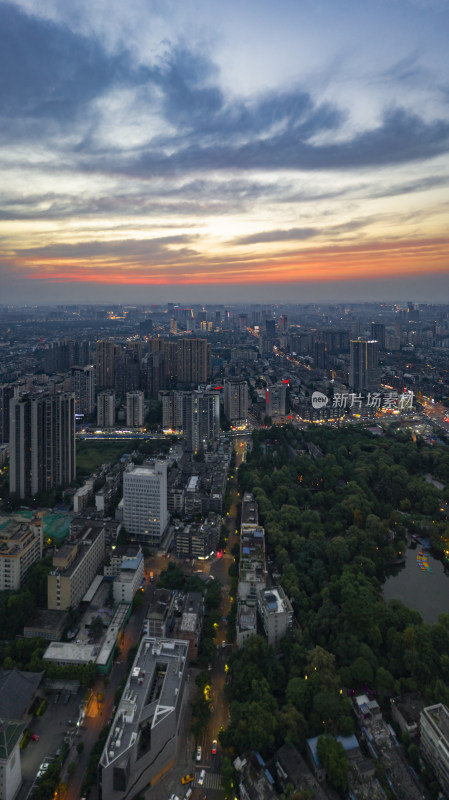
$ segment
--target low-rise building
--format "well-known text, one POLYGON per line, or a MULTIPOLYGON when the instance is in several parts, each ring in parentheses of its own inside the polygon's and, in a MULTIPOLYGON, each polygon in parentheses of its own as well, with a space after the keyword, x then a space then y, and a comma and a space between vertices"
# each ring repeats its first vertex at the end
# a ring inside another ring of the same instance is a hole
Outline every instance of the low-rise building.
POLYGON ((53 556, 53 566, 48 576, 48 609, 53 610, 66 610, 70 607, 75 608, 81 600, 96 574, 105 557, 105 542, 104 529, 97 526, 93 527, 87 525, 76 534, 72 532, 67 541, 53 556))
POLYGON ((419 732, 420 716, 421 712, 425 706, 422 696, 418 693, 409 693, 390 700, 392 716, 399 726, 402 732, 406 731, 412 737, 416 736, 419 732))
POLYGON ((40 516, 34 516, 31 522, 15 517, 7 518, 0 529, 0 591, 7 591, 18 590, 22 584, 27 573, 34 564, 42 558, 43 548, 43 528, 40 516))
POLYGON ((198 655, 201 633, 203 625, 204 609, 203 597, 201 593, 197 592, 191 592, 186 595, 182 611, 181 618, 176 628, 176 635, 181 639, 186 640, 189 644, 189 657, 191 661, 196 661, 198 655))
POLYGON ((423 709, 420 716, 421 752, 423 757, 431 767, 435 773, 442 789, 445 794, 449 794, 449 710, 444 704, 440 703, 423 709))
POLYGON ((100 759, 98 771, 98 800, 124 800, 135 796, 153 786, 158 780, 175 762, 181 713, 184 705, 185 687, 188 669, 188 642, 144 637, 141 642, 100 759))
POLYGON ((293 623, 293 609, 290 601, 286 596, 282 586, 267 588, 259 588, 257 593, 258 605, 258 609, 263 628, 269 644, 277 651, 279 651, 281 640, 291 628, 293 623))
POLYGON ((115 577, 113 585, 113 595, 115 603, 132 603, 134 596, 142 584, 144 577, 144 557, 142 552, 139 547, 140 552, 132 556, 125 556, 122 560, 119 574, 115 577))
POLYGON ((143 628, 145 635, 157 638, 165 638, 168 636, 173 617, 174 609, 174 598, 173 593, 168 589, 160 588, 155 590, 152 600, 148 609, 143 628))

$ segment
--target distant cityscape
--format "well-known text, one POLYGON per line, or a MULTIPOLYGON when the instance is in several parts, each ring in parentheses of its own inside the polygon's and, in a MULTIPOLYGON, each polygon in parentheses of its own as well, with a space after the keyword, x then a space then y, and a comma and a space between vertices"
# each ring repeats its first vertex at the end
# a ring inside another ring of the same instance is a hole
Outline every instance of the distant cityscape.
POLYGON ((382 599, 382 585, 419 553, 414 575, 431 580, 432 563, 447 577, 449 558, 449 304, 400 303, 298 304, 213 304, 0 306, 0 590, 3 668, 0 674, 0 796, 12 800, 91 797, 100 800, 226 798, 301 800, 308 798, 437 798, 449 793, 449 631, 446 593, 438 598, 441 616, 424 623, 418 606, 382 599))

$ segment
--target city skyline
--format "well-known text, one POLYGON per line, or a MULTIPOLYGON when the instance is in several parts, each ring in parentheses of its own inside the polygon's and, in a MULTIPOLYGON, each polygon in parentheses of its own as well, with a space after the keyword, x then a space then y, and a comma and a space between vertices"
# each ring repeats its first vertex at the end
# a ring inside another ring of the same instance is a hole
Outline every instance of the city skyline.
POLYGON ((338 302, 405 300, 443 302, 449 288, 448 229, 449 140, 447 35, 449 8, 443 0, 383 0, 360 3, 305 2, 226 4, 211 2, 105 4, 61 6, 53 0, 18 0, 0 5, 0 63, 6 79, 0 89, 2 136, 0 207, 0 279, 3 303, 103 302, 144 303, 169 301, 176 293, 182 302, 338 302))

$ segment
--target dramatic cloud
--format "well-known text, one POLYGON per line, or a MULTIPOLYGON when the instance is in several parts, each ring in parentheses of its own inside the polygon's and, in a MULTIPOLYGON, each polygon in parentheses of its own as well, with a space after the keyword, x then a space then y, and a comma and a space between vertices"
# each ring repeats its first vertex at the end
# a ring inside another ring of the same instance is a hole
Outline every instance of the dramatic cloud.
POLYGON ((415 271, 422 256, 421 270, 439 274, 448 267, 446 243, 449 173, 448 60, 444 29, 449 13, 445 3, 350 1, 343 7, 326 0, 317 6, 291 0, 276 11, 269 2, 213 6, 204 0, 147 4, 134 0, 126 6, 114 1, 91 9, 76 0, 69 7, 50 0, 0 3, 0 170, 0 252, 5 290, 21 281, 65 282, 89 280, 88 263, 93 264, 91 279, 123 286, 123 271, 128 282, 161 285, 166 280, 203 284, 304 281, 317 253, 322 279, 336 271, 349 278, 338 249, 350 244, 359 261, 359 278, 373 271, 375 259, 384 266, 387 252, 392 269, 415 271))

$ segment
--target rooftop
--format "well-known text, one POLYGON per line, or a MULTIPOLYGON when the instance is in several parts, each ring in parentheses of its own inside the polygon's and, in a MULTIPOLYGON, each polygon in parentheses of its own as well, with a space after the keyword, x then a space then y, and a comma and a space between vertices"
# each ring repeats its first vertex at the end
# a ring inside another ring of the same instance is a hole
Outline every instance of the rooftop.
POLYGON ((184 671, 188 662, 188 642, 179 640, 162 640, 151 637, 143 637, 107 740, 101 759, 104 766, 116 761, 118 766, 126 752, 136 742, 140 728, 145 721, 153 729, 164 719, 175 710, 178 703, 183 702, 179 691, 184 671))

